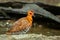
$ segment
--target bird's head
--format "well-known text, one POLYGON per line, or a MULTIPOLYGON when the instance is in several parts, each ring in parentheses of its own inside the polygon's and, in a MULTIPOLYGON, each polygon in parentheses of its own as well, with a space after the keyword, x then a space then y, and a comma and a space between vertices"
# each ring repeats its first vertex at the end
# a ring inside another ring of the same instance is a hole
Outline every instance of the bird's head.
POLYGON ((28 16, 34 16, 34 14, 33 10, 29 10, 28 12, 28 16))

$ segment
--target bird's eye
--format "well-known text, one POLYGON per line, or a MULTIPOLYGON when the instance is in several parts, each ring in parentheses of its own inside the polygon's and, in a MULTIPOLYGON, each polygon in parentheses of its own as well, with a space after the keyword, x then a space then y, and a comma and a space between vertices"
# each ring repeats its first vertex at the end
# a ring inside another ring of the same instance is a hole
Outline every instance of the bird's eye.
POLYGON ((30 13, 31 15, 33 14, 31 13, 30 13))

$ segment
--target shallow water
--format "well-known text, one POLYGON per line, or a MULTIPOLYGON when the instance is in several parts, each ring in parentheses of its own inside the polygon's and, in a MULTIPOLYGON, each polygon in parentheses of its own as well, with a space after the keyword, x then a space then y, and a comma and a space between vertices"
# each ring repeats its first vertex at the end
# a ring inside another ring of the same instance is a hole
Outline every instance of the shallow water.
MULTIPOLYGON (((45 23, 41 24, 33 23, 33 25, 31 29, 27 32, 27 34, 31 34, 29 33, 34 34, 32 33, 36 34, 41 34, 51 36, 52 35, 53 36, 57 35, 60 36, 60 30, 55 29, 51 28, 50 28, 46 25, 43 24, 45 23)), ((16 21, 13 20, 2 20, 4 21, 0 21, 0 34, 5 34, 9 27, 10 26, 16 21)), ((51 26, 52 26, 52 25, 51 24, 51 26)))
POLYGON ((54 36, 56 35, 60 36, 60 30, 48 28, 44 27, 45 26, 39 27, 40 26, 32 28, 31 28, 29 32, 27 33, 32 33, 39 34, 43 34, 48 36, 52 36, 50 35, 54 36))

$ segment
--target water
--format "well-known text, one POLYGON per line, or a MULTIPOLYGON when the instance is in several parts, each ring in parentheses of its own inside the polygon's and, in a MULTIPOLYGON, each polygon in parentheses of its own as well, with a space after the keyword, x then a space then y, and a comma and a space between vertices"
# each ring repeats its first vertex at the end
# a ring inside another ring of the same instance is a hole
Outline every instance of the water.
MULTIPOLYGON (((48 22, 46 26, 43 22, 39 24, 35 22, 34 21, 32 28, 26 33, 29 34, 41 34, 49 36, 53 35, 52 36, 58 35, 59 37, 60 35, 60 30, 51 28, 49 27, 51 26, 53 25, 50 25, 48 22), (47 25, 49 24, 50 26, 47 25)), ((16 21, 12 20, 3 20, 1 21, 0 22, 0 26, 1 24, 0 29, 0 34, 5 34, 9 27, 7 26, 11 25, 10 26, 16 21)), ((57 24, 57 26, 58 26, 58 25, 57 24)), ((59 24, 59 26, 60 26, 60 25, 59 24)))

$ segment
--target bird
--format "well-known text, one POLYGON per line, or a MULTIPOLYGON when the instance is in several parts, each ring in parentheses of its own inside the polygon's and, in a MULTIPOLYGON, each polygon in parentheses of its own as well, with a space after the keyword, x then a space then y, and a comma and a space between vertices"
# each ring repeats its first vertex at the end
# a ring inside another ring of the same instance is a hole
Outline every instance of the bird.
POLYGON ((5 33, 9 35, 10 34, 23 34, 29 31, 29 30, 32 26, 33 19, 34 13, 34 11, 33 10, 29 10, 28 12, 27 10, 27 16, 20 18, 16 21, 14 22, 12 26, 12 27, 5 33))

